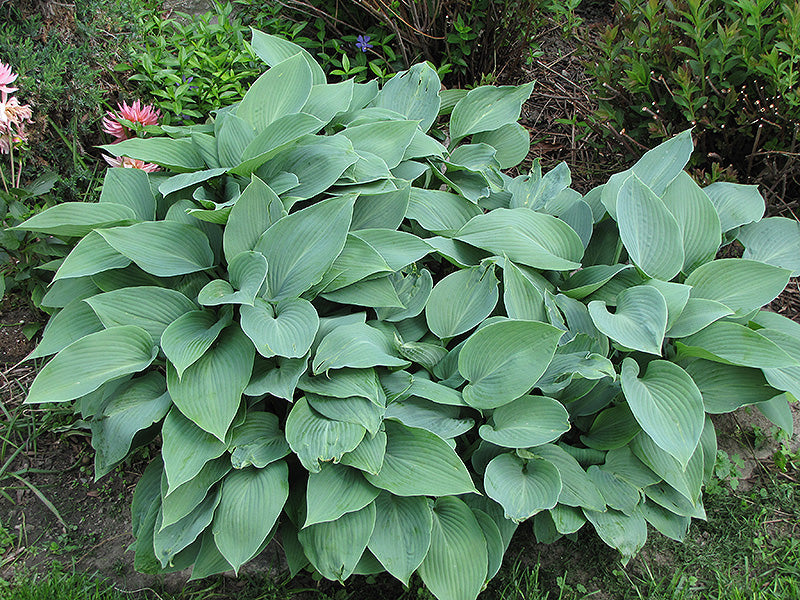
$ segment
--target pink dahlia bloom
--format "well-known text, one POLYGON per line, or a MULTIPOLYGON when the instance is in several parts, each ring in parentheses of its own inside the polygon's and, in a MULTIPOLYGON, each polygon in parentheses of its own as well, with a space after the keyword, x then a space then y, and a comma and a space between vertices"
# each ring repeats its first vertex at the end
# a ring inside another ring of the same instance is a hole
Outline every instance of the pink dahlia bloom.
POLYGON ((111 157, 103 154, 104 159, 111 167, 134 168, 143 170, 149 173, 159 170, 158 164, 146 163, 144 161, 127 157, 111 157))
POLYGON ((10 65, 0 62, 0 92, 2 95, 2 100, 5 101, 8 94, 15 92, 19 88, 9 86, 8 84, 12 83, 18 78, 18 74, 13 73, 10 65))
POLYGON ((158 125, 158 121, 162 117, 160 110, 156 109, 151 105, 142 105, 140 101, 136 100, 129 105, 126 103, 118 104, 119 113, 114 113, 109 110, 103 120, 103 131, 115 137, 114 143, 130 138, 130 131, 120 123, 120 119, 123 119, 144 125, 158 125))

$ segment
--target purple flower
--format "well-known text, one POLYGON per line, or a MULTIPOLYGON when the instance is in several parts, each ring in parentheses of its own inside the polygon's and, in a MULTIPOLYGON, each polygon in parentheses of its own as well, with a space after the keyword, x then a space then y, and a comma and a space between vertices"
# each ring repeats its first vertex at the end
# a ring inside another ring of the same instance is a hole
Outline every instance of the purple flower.
POLYGON ((371 48, 374 46, 368 42, 372 38, 367 35, 358 35, 357 40, 356 47, 361 51, 366 53, 367 49, 371 48))

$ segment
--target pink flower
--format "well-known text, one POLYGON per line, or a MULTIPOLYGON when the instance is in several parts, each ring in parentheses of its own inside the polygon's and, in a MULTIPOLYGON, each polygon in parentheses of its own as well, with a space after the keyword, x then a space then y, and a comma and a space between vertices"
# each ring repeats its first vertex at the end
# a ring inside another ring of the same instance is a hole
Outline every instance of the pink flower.
POLYGON ((0 101, 0 128, 9 128, 12 126, 19 126, 32 119, 32 111, 30 105, 21 105, 16 96, 0 101))
POLYGON ((104 160, 112 167, 133 168, 141 169, 149 173, 159 170, 158 164, 146 163, 144 161, 127 157, 116 157, 116 158, 105 155, 103 155, 104 160))
POLYGON ((103 120, 103 131, 115 137, 114 143, 130 138, 130 131, 120 123, 120 119, 123 119, 144 125, 158 125, 158 121, 161 116, 161 111, 156 109, 151 105, 142 105, 140 101, 136 100, 130 106, 126 103, 118 104, 119 113, 107 112, 107 116, 103 120))
POLYGON ((16 91, 18 88, 8 86, 8 84, 12 83, 18 78, 18 74, 13 73, 10 65, 0 62, 0 93, 2 93, 2 100, 5 102, 7 95, 16 91))

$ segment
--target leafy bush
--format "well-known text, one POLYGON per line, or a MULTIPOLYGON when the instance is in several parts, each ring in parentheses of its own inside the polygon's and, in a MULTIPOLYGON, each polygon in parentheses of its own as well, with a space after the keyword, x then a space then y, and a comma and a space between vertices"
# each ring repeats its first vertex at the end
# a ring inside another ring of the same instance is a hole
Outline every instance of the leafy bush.
POLYGON ((55 356, 39 371, 26 403, 71 402, 92 427, 97 478, 160 433, 164 445, 137 485, 132 508, 137 570, 166 572, 194 565, 192 578, 241 567, 278 534, 292 573, 307 567, 334 581, 385 570, 406 583, 415 571, 441 600, 474 599, 497 570, 518 523, 531 518, 537 539, 549 542, 589 524, 626 560, 644 545, 649 524, 671 538, 683 539, 692 518, 704 518, 701 488, 716 464, 716 436, 709 415, 751 404, 782 425, 800 377, 800 325, 759 308, 774 299, 799 269, 797 224, 782 218, 762 219, 765 204, 754 187, 719 182, 702 189, 682 170, 692 150, 690 131, 681 133, 583 197, 571 188, 567 165, 512 178, 501 171, 519 163, 529 151, 528 134, 516 121, 533 84, 443 93, 434 69, 420 63, 385 84, 328 83, 309 55, 286 40, 254 32, 253 49, 270 66, 238 104, 221 110, 206 125, 164 128, 170 137, 125 140, 105 150, 163 166, 164 172, 109 168, 99 203, 68 203, 49 208, 19 227, 78 242, 60 266, 43 304, 62 309, 52 318, 33 356, 55 356), (736 239, 746 247, 744 258, 714 259, 721 244, 736 239))
MULTIPOLYGON (((609 26, 600 39, 601 58, 594 67, 601 102, 600 117, 627 131, 640 141, 667 137, 688 126, 695 126, 703 158, 712 153, 712 159, 735 167, 742 178, 757 174, 781 152, 792 151, 800 111, 800 3, 775 0, 691 0, 674 3, 637 0, 623 0, 617 3, 619 11, 614 27, 609 26)), ((779 159, 770 169, 780 173, 784 161, 779 159)))

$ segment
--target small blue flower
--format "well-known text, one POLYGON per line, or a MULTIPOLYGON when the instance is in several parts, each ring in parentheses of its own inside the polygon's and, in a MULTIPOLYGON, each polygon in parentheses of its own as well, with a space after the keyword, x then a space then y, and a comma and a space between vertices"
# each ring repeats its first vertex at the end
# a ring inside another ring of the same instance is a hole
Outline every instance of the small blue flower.
POLYGON ((358 35, 357 40, 356 47, 363 52, 366 53, 367 49, 371 48, 374 46, 368 42, 372 38, 367 35, 358 35))

